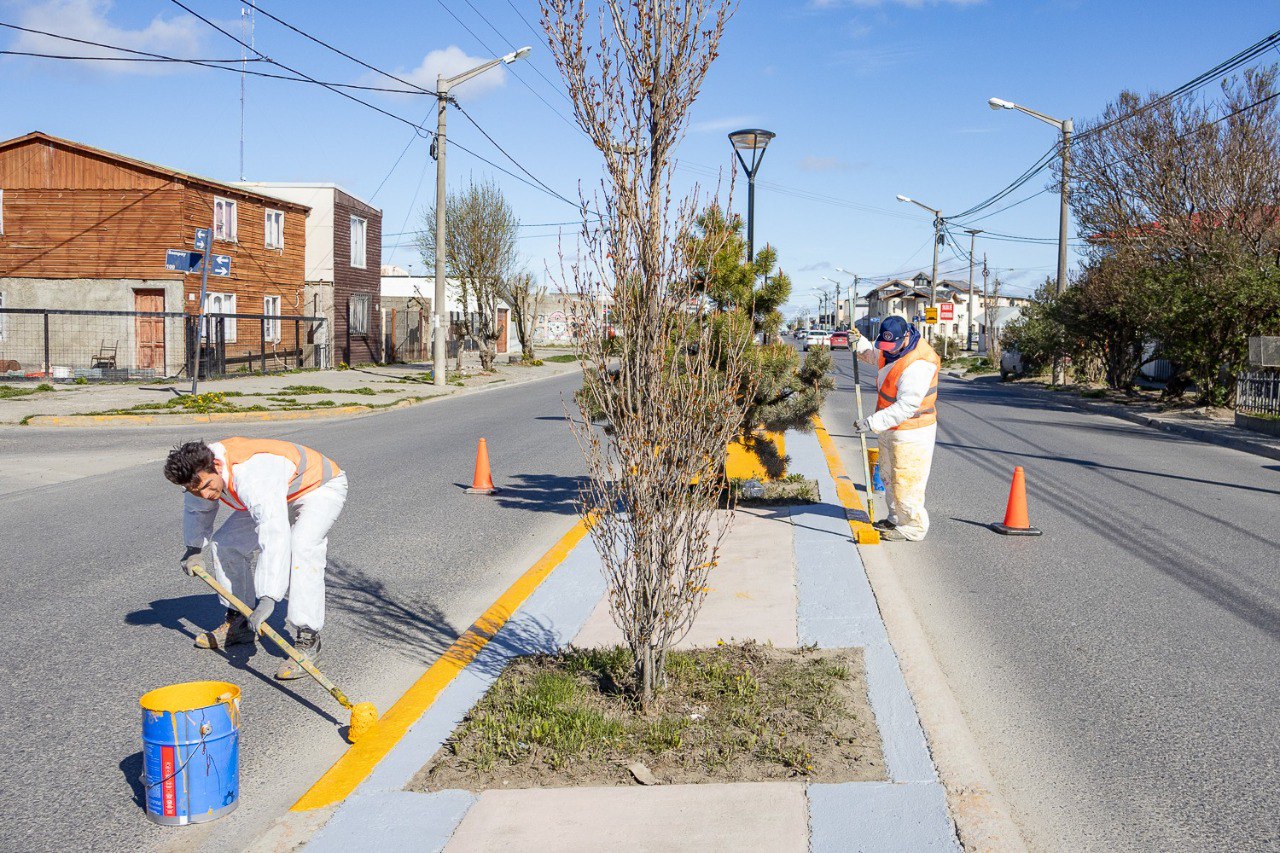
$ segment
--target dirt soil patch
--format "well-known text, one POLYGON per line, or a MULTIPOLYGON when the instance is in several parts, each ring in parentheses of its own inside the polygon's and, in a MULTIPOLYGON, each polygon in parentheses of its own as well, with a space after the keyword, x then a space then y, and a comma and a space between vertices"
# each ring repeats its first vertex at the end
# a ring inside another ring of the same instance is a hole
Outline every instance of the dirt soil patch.
POLYGON ((638 785, 629 765, 641 763, 663 784, 801 779, 818 782, 887 780, 880 738, 868 703, 862 649, 782 649, 747 643, 669 653, 667 687, 645 715, 621 686, 629 678, 632 657, 627 648, 571 649, 559 654, 515 659, 431 760, 413 777, 408 790, 467 789, 638 785))

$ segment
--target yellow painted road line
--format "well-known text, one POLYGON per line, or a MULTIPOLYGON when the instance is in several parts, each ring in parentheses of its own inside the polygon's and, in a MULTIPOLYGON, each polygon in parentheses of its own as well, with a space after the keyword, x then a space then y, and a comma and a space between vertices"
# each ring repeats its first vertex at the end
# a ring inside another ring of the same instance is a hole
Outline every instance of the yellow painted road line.
MULTIPOLYGON (((867 510, 845 470, 836 448, 820 416, 816 414, 812 417, 816 433, 830 471, 836 485, 837 496, 846 510, 860 513, 863 518, 869 518, 867 510)), ((880 544, 879 532, 869 522, 850 517, 848 521, 856 543, 861 545, 880 544)))
MULTIPOLYGON (((579 543, 587 532, 587 523, 580 519, 558 542, 504 592, 396 702, 292 807, 292 811, 306 811, 321 808, 341 801, 355 790, 428 709, 444 689, 467 666, 502 627, 514 612, 579 543)), ((423 756, 424 765, 430 756, 423 756)))

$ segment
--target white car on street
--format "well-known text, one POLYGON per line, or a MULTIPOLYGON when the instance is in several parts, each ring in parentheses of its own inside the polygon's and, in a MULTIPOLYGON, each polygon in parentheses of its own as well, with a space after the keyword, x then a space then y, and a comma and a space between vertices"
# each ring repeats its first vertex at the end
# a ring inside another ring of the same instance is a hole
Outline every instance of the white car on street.
POLYGON ((806 337, 804 338, 803 351, 807 351, 812 346, 830 346, 830 340, 831 334, 829 330, 819 329, 814 329, 809 331, 806 337))

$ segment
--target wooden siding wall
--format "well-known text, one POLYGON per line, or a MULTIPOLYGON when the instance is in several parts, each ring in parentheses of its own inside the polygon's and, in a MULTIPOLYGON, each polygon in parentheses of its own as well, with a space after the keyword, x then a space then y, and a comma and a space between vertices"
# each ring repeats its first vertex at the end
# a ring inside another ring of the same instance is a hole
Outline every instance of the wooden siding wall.
MULTIPOLYGON (((200 275, 165 270, 166 249, 194 249, 195 228, 210 228, 214 195, 237 201, 237 242, 215 241, 213 253, 231 256, 230 277, 209 276, 209 291, 235 293, 238 313, 262 314, 265 295, 281 296, 281 314, 305 314, 304 293, 306 209, 230 188, 215 188, 185 177, 156 174, 124 161, 34 139, 0 152, 0 189, 4 189, 4 233, 0 235, 0 277, 68 279, 129 279, 183 281, 185 312, 197 314, 200 275), (269 208, 284 211, 284 248, 265 248, 265 211, 269 208)), ((260 323, 248 320, 238 322, 236 343, 228 345, 228 358, 260 351, 260 323)), ((294 346, 292 322, 282 323, 280 349, 294 346)), ((372 272, 377 281, 377 256, 371 253, 372 272)))
POLYGON ((332 339, 339 359, 350 364, 378 361, 382 358, 382 328, 380 308, 381 266, 381 212, 364 204, 340 191, 335 190, 334 231, 334 269, 335 333, 332 339), (370 313, 369 332, 367 336, 348 336, 348 306, 351 296, 366 293, 370 298, 370 313), (350 218, 353 214, 368 221, 366 236, 366 266, 362 269, 350 265, 350 218))

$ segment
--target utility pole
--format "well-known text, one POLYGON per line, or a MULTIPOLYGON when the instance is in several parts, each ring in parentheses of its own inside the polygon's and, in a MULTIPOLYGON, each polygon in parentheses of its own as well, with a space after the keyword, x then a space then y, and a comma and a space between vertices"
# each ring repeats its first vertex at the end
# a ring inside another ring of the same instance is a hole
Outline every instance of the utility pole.
MULTIPOLYGON (((1063 296, 1067 283, 1067 249, 1069 214, 1068 196, 1069 192, 1070 145, 1073 133, 1073 120, 1069 118, 1061 121, 1061 151, 1060 214, 1056 294, 1059 299, 1063 296)), ((1055 359, 1054 385, 1066 384, 1066 357, 1060 353, 1055 359)))
POLYGON ((975 333, 975 303, 974 280, 975 251, 976 235, 982 233, 981 229, 965 229, 971 237, 971 246, 969 256, 969 278, 967 338, 965 349, 971 352, 975 347, 974 341, 975 333))
MULTIPOLYGON (((932 259, 932 270, 930 282, 930 288, 929 307, 936 309, 936 296, 939 253, 939 246, 941 239, 942 218, 938 214, 934 220, 934 241, 932 259)), ((928 325, 928 339, 931 343, 934 338, 934 325, 928 325)))
POLYGON ((247 50, 254 47, 256 0, 250 0, 250 4, 248 9, 242 6, 241 12, 242 20, 242 72, 240 84, 240 129, 239 152, 239 167, 240 181, 246 181, 244 145, 245 125, 247 50), (248 48, 245 47, 244 41, 248 41, 248 48))
MULTIPOLYGON (((986 254, 984 253, 983 269, 982 273, 983 279, 983 306, 985 322, 986 349, 989 362, 992 357, 992 312, 990 302, 988 296, 988 285, 989 271, 986 254)), ((993 366, 998 366, 993 363, 993 366)))
MULTIPOLYGON (((444 331, 446 316, 446 281, 445 277, 446 257, 446 132, 447 106, 451 98, 449 89, 501 64, 509 65, 529 54, 532 48, 526 46, 451 77, 437 76, 437 133, 432 145, 432 153, 436 160, 435 270, 434 303, 432 317, 433 344, 432 349, 433 386, 444 387, 447 376, 447 353, 444 331)), ((467 306, 462 305, 465 314, 467 306)))

